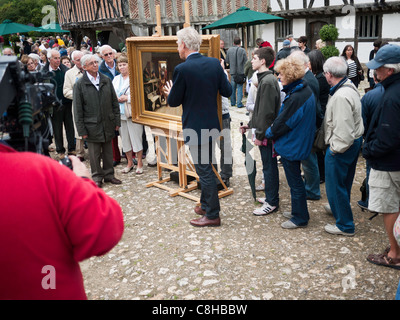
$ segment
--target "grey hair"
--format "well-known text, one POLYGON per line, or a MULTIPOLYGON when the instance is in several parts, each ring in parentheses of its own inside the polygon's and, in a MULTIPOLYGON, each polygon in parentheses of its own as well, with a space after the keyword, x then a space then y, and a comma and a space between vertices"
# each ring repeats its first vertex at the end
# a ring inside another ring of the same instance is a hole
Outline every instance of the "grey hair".
POLYGON ((28 56, 33 59, 36 60, 37 64, 40 60, 40 59, 39 55, 38 55, 34 53, 30 53, 28 56))
POLYGON ((86 66, 87 62, 91 60, 92 58, 96 58, 95 59, 99 64, 101 61, 101 59, 96 55, 90 54, 86 54, 84 55, 83 55, 81 59, 81 63, 82 67, 85 66, 86 66))
POLYGON ((84 55, 85 53, 79 50, 74 50, 71 54, 71 59, 74 60, 75 60, 75 57, 79 54, 80 54, 84 55))
POLYGON ((308 56, 302 51, 298 49, 297 50, 293 50, 290 55, 299 58, 308 68, 308 64, 310 60, 308 56))
POLYGON ((110 49, 114 54, 113 48, 111 46, 107 45, 104 45, 100 47, 99 51, 102 56, 103 56, 103 51, 106 49, 110 49))
POLYGON ((347 72, 348 68, 347 64, 343 57, 333 56, 335 57, 331 57, 324 63, 323 68, 324 72, 328 72, 332 74, 334 77, 338 78, 342 78, 346 76, 347 76, 347 72))
POLYGON ((47 51, 47 57, 48 59, 52 58, 52 54, 56 52, 59 53, 59 51, 55 49, 51 49, 47 51))
POLYGON ((398 64, 386 64, 382 67, 393 69, 394 69, 394 74, 396 74, 400 72, 400 63, 396 63, 398 64))
POLYGON ((178 42, 178 44, 185 43, 186 47, 190 50, 197 51, 199 52, 202 41, 201 35, 193 28, 191 27, 187 27, 183 29, 182 29, 177 32, 178 42))

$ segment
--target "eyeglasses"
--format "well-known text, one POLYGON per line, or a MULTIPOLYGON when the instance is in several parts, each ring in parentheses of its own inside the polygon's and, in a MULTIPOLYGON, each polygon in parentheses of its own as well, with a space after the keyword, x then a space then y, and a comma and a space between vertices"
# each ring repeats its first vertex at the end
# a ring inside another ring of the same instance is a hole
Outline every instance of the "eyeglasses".
POLYGON ((105 57, 110 56, 113 54, 111 53, 108 53, 104 54, 105 57))
POLYGON ((4 54, 4 56, 12 56, 12 54, 4 54))

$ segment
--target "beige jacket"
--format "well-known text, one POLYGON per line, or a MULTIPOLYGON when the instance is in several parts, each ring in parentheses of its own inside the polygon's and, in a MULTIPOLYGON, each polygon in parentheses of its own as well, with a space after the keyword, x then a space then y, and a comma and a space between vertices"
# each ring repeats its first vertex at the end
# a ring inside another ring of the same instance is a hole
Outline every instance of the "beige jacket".
MULTIPOLYGON (((77 67, 78 66, 75 66, 69 70, 65 73, 63 92, 64 97, 73 100, 73 89, 75 84, 77 80, 81 78, 83 74, 77 67)), ((75 120, 74 119, 75 138, 77 138, 81 139, 81 138, 77 133, 77 129, 75 124, 75 120)), ((74 110, 73 112, 74 107, 74 103, 72 103, 72 113, 74 118, 74 110)))
POLYGON ((335 153, 343 153, 352 146, 354 140, 360 138, 364 131, 362 115, 360 95, 357 89, 349 79, 336 91, 334 95, 329 97, 329 98, 324 119, 325 139, 325 143, 330 146, 331 150, 335 153))

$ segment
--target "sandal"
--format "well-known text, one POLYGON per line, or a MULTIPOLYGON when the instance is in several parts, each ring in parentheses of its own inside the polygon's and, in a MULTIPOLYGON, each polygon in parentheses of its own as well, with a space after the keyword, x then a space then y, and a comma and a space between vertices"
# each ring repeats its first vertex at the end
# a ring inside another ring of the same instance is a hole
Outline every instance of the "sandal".
POLYGON ((386 253, 382 253, 384 254, 372 254, 368 255, 367 260, 368 261, 374 264, 392 268, 399 270, 400 270, 400 259, 394 258, 389 257, 386 253))
POLYGON ((120 171, 122 172, 120 173, 124 173, 124 174, 128 173, 133 170, 134 166, 130 167, 126 167, 120 171))

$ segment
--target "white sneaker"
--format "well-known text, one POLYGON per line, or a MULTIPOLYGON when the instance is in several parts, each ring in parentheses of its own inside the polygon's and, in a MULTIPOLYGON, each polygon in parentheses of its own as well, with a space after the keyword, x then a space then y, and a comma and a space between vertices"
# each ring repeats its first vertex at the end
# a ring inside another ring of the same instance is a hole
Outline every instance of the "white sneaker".
POLYGON ((283 214, 282 214, 285 218, 290 219, 294 218, 293 217, 293 215, 289 212, 285 211, 287 212, 283 212, 283 214))
POLYGON ((339 235, 350 236, 354 236, 354 233, 350 233, 341 231, 336 225, 327 224, 324 228, 326 232, 330 233, 331 234, 339 235))
POLYGON ((267 215, 272 213, 278 209, 278 207, 274 206, 272 206, 266 202, 265 202, 261 208, 258 208, 253 211, 253 214, 257 216, 262 216, 267 215))
POLYGON ((267 198, 257 198, 257 201, 262 204, 264 204, 266 199, 267 198))
POLYGON ((288 221, 283 222, 281 225, 282 228, 287 229, 306 228, 308 226, 299 226, 295 224, 290 220, 286 220, 288 221))
POLYGON ((325 204, 327 205, 324 205, 324 210, 325 208, 326 213, 331 214, 332 214, 332 212, 331 208, 329 204, 325 204))
POLYGON ((261 184, 257 186, 255 190, 257 191, 261 191, 265 190, 265 186, 264 183, 261 183, 261 184))

